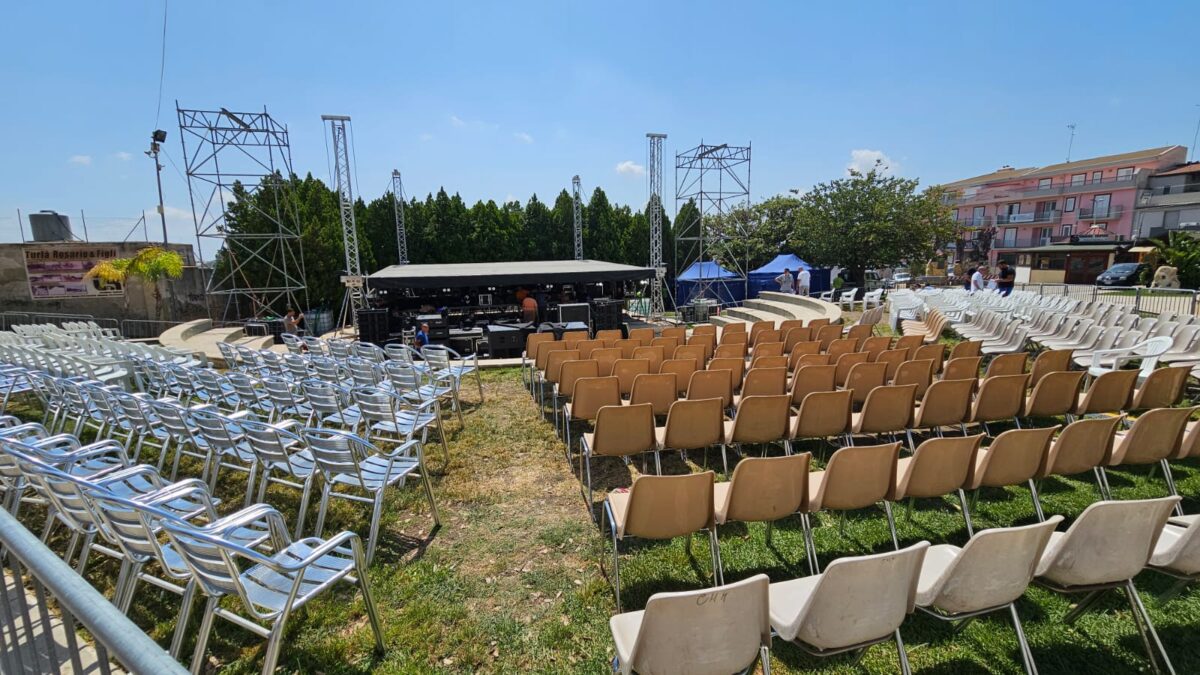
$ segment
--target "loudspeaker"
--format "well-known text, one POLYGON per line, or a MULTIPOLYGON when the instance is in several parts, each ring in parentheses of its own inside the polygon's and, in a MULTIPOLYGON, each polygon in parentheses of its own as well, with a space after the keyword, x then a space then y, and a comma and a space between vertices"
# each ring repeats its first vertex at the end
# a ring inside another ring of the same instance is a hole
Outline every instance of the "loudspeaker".
POLYGON ((623 303, 618 300, 600 299, 592 302, 592 326, 595 331, 617 329, 621 327, 623 303))
POLYGON ((586 324, 590 324, 590 306, 586 303, 573 303, 569 304, 561 304, 558 306, 560 323, 567 323, 578 322, 586 324))
POLYGON ((489 358, 506 358, 519 356, 524 346, 524 332, 519 328, 495 325, 490 325, 485 328, 488 342, 489 358))
POLYGON ((387 342, 389 337, 388 312, 383 309, 366 309, 356 311, 356 317, 359 329, 359 340, 381 346, 387 342))

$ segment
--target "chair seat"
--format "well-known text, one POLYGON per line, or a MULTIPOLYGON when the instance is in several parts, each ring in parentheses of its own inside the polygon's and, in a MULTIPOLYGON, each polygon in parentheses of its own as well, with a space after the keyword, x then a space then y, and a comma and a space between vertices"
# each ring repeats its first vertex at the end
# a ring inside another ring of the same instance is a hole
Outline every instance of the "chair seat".
POLYGON ((622 539, 624 535, 624 530, 627 517, 631 492, 610 492, 606 498, 613 517, 614 528, 616 531, 618 539, 622 539))
POLYGON ((358 487, 371 491, 377 491, 402 479, 419 469, 418 459, 414 457, 397 457, 392 460, 376 455, 367 458, 359 464, 359 471, 361 478, 358 473, 339 473, 332 478, 333 483, 358 487), (389 471, 389 461, 391 466, 389 471))
POLYGON ((610 618, 610 629, 613 636, 617 657, 620 663, 626 664, 630 662, 643 619, 644 610, 638 610, 615 615, 610 618))
POLYGON ((1169 568, 1175 554, 1170 550, 1182 538, 1186 531, 1185 527, 1176 526, 1173 519, 1163 528, 1150 559, 1149 564, 1153 566, 1169 568))
POLYGON ((314 473, 316 467, 315 460, 309 450, 305 449, 298 452, 291 453, 286 461, 273 461, 268 463, 269 470, 282 470, 298 478, 306 478, 314 473))
POLYGON ((818 496, 820 487, 824 479, 825 471, 821 471, 811 471, 808 476, 809 483, 807 496, 808 494, 807 512, 812 513, 821 509, 821 501, 818 496))
POLYGON ((715 521, 718 525, 726 523, 727 513, 727 497, 732 486, 732 482, 716 482, 713 487, 714 491, 714 517, 715 521))
MULTIPOLYGON (((1035 576, 1041 576, 1047 571, 1050 562, 1054 558, 1066 535, 1065 531, 1055 531, 1050 534, 1050 537, 1035 571, 1035 576)), ((1054 581, 1053 577, 1049 580, 1054 581)))
MULTIPOLYGON (((243 573, 240 578, 245 588, 247 597, 256 607, 269 613, 277 613, 283 610, 296 579, 300 578, 300 587, 292 608, 300 607, 331 582, 352 572, 354 568, 353 552, 349 545, 343 545, 330 551, 302 569, 282 574, 262 565, 255 566, 243 573)), ((281 563, 295 563, 309 555, 324 542, 316 536, 293 542, 284 550, 273 555, 272 560, 281 563)))
POLYGON ((959 547, 947 544, 931 546, 927 549, 920 573, 915 599, 917 606, 931 606, 937 595, 933 587, 941 578, 947 569, 954 563, 961 551, 959 547))
POLYGON ((806 577, 769 584, 769 614, 771 626, 783 640, 794 641, 797 637, 801 625, 796 620, 796 608, 805 608, 821 579, 821 575, 811 575, 806 577), (782 613, 786 608, 787 614, 782 613))

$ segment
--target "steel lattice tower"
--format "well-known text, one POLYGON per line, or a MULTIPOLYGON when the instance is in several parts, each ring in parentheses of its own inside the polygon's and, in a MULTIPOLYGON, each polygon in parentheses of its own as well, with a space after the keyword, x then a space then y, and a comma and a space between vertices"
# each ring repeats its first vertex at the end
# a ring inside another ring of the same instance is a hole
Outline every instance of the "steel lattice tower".
POLYGON ((217 245, 206 281, 210 318, 235 322, 283 311, 286 306, 302 308, 308 305, 298 211, 290 189, 292 170, 288 130, 266 112, 231 112, 224 108, 213 110, 183 109, 176 104, 182 151, 197 242, 197 259, 203 264, 205 242, 217 245), (246 209, 230 213, 231 202, 246 209))
POLYGON ((581 183, 579 175, 575 175, 572 179, 573 205, 574 255, 575 260, 583 260, 583 248, 581 190, 581 183))
POLYGON ((666 270, 663 260, 662 219, 662 144, 667 135, 659 133, 646 133, 649 145, 648 175, 650 196, 648 205, 650 230, 650 265, 655 271, 655 275, 651 282, 650 295, 649 317, 653 320, 661 319, 665 311, 663 295, 663 282, 666 270))
POLYGON ((357 311, 367 308, 365 289, 365 280, 362 274, 351 181, 351 166, 346 128, 346 123, 350 120, 350 116, 334 115, 322 115, 322 120, 329 122, 331 131, 333 160, 335 179, 335 188, 339 197, 340 217, 343 233, 345 257, 345 275, 342 279, 347 289, 347 302, 343 308, 343 312, 349 311, 351 320, 357 329, 357 311))
POLYGON ((405 265, 409 263, 405 222, 403 190, 401 176, 399 170, 392 170, 392 191, 398 251, 398 264, 405 265))
MULTIPOLYGON (((721 235, 711 230, 714 220, 719 221, 734 209, 749 204, 751 146, 709 145, 702 142, 699 146, 677 153, 675 166, 676 186, 675 255, 677 275, 696 262, 713 262, 714 245, 728 240, 729 235, 721 235), (688 222, 681 222, 679 218, 680 207, 690 201, 696 207, 696 218, 688 222)), ((692 298, 676 297, 676 303, 683 303, 703 297, 728 299, 729 292, 724 288, 732 282, 740 284, 746 291, 746 271, 743 261, 728 259, 721 262, 742 277, 734 281, 701 275, 692 298)), ((739 232, 739 236, 745 236, 746 232, 739 232)))

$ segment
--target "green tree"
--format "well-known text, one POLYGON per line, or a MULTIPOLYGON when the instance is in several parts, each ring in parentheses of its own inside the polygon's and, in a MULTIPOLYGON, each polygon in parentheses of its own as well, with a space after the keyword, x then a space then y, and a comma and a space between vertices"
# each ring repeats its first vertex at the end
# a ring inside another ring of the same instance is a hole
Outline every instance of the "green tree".
POLYGON ((161 316, 161 303, 162 297, 160 282, 164 280, 181 278, 183 271, 183 259, 179 253, 156 246, 150 246, 141 249, 131 258, 115 258, 101 262, 94 266, 86 273, 85 278, 97 278, 105 282, 126 284, 130 280, 136 279, 152 289, 155 306, 155 317, 161 316))
MULTIPOLYGON (((1200 289, 1200 239, 1190 233, 1179 231, 1169 231, 1166 240, 1152 240, 1156 247, 1156 253, 1160 264, 1177 268, 1181 288, 1200 289)), ((1153 270, 1150 274, 1152 279, 1153 270)))

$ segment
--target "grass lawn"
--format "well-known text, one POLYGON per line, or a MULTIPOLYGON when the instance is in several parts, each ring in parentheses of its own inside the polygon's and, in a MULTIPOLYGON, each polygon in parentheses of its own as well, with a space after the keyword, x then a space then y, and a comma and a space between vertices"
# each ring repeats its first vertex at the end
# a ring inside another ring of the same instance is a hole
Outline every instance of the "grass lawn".
MULTIPOLYGON (((351 587, 316 602, 292 618, 279 672, 328 673, 489 672, 606 672, 613 652, 607 623, 615 605, 605 572, 611 564, 608 545, 588 516, 578 485, 550 423, 543 422, 514 369, 484 372, 486 403, 478 405, 473 387, 463 387, 469 400, 464 430, 451 423, 451 466, 441 472, 440 449, 432 445, 429 454, 443 526, 430 537, 431 521, 418 484, 399 490, 388 502, 380 546, 369 576, 385 632, 386 654, 375 656, 361 601, 351 587)), ((1018 605, 1041 673, 1124 673, 1150 670, 1128 607, 1121 596, 1113 592, 1069 629, 1061 621, 1072 600, 1034 587, 1018 605)), ((948 625, 914 613, 902 627, 913 669, 926 673, 1019 673, 1021 668, 1015 635, 1003 614, 977 620, 956 636, 948 625)), ((683 541, 627 543, 621 567, 625 609, 640 609, 653 592, 705 587, 710 560, 702 537, 688 554, 683 541)), ((762 572, 778 581, 808 574, 798 518, 777 525, 769 547, 763 525, 730 524, 720 531, 727 582, 762 572)), ((1157 597, 1173 580, 1145 572, 1136 581, 1178 673, 1200 672, 1200 591, 1187 590, 1165 603, 1157 597)), ((815 536, 823 566, 836 557, 890 549, 891 543, 882 509, 852 513, 841 536, 836 515, 819 514, 815 536)), ((895 509, 902 545, 922 540, 963 544, 968 537, 953 500, 919 500, 910 521, 902 504, 895 509)), ((889 643, 871 648, 857 669, 846 656, 820 661, 776 640, 772 650, 773 672, 898 672, 895 650, 889 643)), ((258 673, 265 642, 219 619, 210 646, 210 668, 225 673, 258 673)), ((975 511, 977 528, 1033 522, 1034 514, 1027 489, 984 490, 975 511)), ((1042 486, 1045 512, 1074 518, 1097 496, 1089 476, 1050 480, 1042 486)), ((131 617, 164 645, 169 641, 178 599, 142 585, 131 617)), ((1163 482, 1142 470, 1109 472, 1112 488, 1121 499, 1165 495, 1163 482)), ((335 501, 325 533, 348 527, 366 533, 367 506, 335 501)), ((636 471, 613 459, 592 465, 599 489, 628 485, 636 471)), ((88 578, 100 588, 111 588, 118 566, 102 556, 93 556, 88 578)), ((228 511, 240 504, 245 479, 230 473, 218 488, 228 511)), ((1200 494, 1200 464, 1180 466, 1175 476, 1182 494, 1200 494)), ((294 519, 298 493, 272 488, 268 499, 294 519)), ((22 512, 26 524, 38 532, 41 514, 32 508, 22 512)), ((690 458, 695 463, 720 468, 719 453, 690 458)), ((684 471, 680 458, 664 458, 664 470, 684 471)), ((1200 511, 1195 499, 1186 499, 1185 512, 1200 511)), ((316 521, 314 502, 307 527, 316 521)), ((828 452, 815 443, 809 449, 828 452)))

